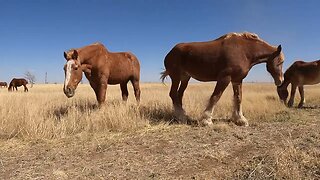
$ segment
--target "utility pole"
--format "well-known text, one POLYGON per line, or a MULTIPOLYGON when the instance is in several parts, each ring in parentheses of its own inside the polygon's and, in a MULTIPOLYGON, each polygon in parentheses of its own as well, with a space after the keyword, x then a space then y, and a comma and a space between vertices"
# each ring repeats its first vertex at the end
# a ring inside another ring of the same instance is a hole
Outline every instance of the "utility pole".
POLYGON ((45 74, 45 84, 48 84, 47 77, 47 71, 45 74))

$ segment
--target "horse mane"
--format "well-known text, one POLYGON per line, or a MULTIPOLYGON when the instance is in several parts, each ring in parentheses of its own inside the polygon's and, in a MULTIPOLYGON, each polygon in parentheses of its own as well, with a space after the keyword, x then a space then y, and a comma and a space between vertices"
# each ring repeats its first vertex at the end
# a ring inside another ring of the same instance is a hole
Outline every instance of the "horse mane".
POLYGON ((252 40, 256 40, 264 42, 262 39, 260 39, 258 35, 254 33, 247 32, 239 33, 232 32, 224 35, 223 35, 216 40, 224 39, 228 39, 234 37, 242 37, 246 39, 252 40))
POLYGON ((102 50, 108 51, 106 47, 101 43, 100 42, 96 42, 94 43, 93 43, 89 45, 83 47, 70 49, 69 51, 77 50, 81 51, 83 49, 89 48, 90 47, 97 46, 97 48, 100 48, 102 50))
POLYGON ((108 51, 106 47, 101 43, 99 42, 98 42, 85 46, 78 48, 72 48, 70 49, 66 52, 68 56, 71 56, 73 54, 74 50, 78 51, 78 53, 81 53, 81 51, 91 51, 89 50, 93 51, 91 50, 101 53, 108 53, 108 51))

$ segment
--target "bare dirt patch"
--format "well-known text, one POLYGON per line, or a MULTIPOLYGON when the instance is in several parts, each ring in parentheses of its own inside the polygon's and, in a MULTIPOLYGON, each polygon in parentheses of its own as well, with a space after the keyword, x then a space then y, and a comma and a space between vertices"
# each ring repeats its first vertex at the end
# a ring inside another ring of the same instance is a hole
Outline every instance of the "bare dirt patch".
POLYGON ((255 122, 246 128, 224 123, 219 123, 210 128, 196 127, 185 125, 157 125, 134 132, 94 134, 86 133, 55 140, 34 140, 26 141, 14 139, 0 141, 0 177, 7 179, 27 179, 31 178, 50 179, 174 179, 312 179, 320 179, 320 122, 318 118, 320 108, 306 108, 304 109, 291 109, 285 114, 278 114, 269 122, 255 122))
MULTIPOLYGON (((274 85, 261 83, 244 85, 243 103, 244 113, 250 122, 250 127, 239 127, 228 121, 232 111, 232 88, 228 88, 219 102, 214 112, 214 118, 218 120, 213 127, 198 127, 193 125, 177 124, 174 120, 172 112, 172 104, 168 94, 170 86, 146 83, 141 85, 142 91, 142 99, 139 107, 131 94, 127 104, 121 102, 121 96, 118 86, 110 86, 107 93, 108 97, 107 104, 104 108, 97 108, 93 90, 87 85, 81 84, 77 90, 77 95, 71 99, 67 99, 63 94, 61 85, 36 85, 27 93, 19 92, 9 93, 4 89, 0 90, 0 169, 0 179, 320 179, 320 116, 319 86, 310 86, 306 88, 306 107, 299 109, 295 108, 289 109, 279 102, 274 85)), ((191 120, 196 121, 200 118, 206 103, 212 92, 213 84, 191 83, 186 91, 184 99, 184 106, 187 114, 191 120)))

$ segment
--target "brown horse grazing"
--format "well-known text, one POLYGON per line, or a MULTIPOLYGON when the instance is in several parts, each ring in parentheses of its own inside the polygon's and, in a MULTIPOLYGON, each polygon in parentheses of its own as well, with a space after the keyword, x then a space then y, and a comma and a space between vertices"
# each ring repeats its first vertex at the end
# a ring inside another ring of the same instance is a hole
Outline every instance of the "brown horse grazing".
POLYGON ((231 81, 234 93, 234 110, 232 120, 235 124, 247 126, 248 122, 242 113, 242 108, 241 104, 242 96, 242 82, 252 67, 257 64, 266 62, 267 70, 272 76, 277 86, 281 85, 283 79, 282 66, 285 57, 281 51, 281 46, 275 47, 270 45, 258 37, 256 34, 246 32, 244 33, 231 33, 224 35, 214 41, 203 42, 181 43, 176 45, 167 55, 164 61, 165 69, 161 77, 163 81, 168 74, 172 81, 171 89, 169 94, 172 100, 176 116, 183 119, 185 116, 182 106, 182 100, 183 94, 188 84, 189 79, 192 77, 197 80, 202 81, 217 81, 216 86, 202 117, 200 124, 205 125, 212 125, 212 115, 213 109, 224 91, 231 81))
POLYGON ((8 89, 8 91, 14 91, 14 90, 18 91, 17 87, 24 86, 24 92, 27 92, 28 90, 27 86, 25 86, 29 83, 28 82, 27 80, 22 78, 18 79, 17 78, 13 78, 10 83, 8 89))
POLYGON ((3 87, 7 88, 7 83, 5 82, 0 82, 0 87, 2 88, 3 87))
POLYGON ((288 103, 288 107, 292 107, 293 106, 296 89, 298 87, 301 99, 298 105, 299 108, 303 107, 304 103, 305 103, 304 92, 304 85, 312 85, 320 83, 320 60, 319 60, 311 62, 297 61, 296 61, 290 66, 284 74, 284 81, 282 85, 277 88, 278 96, 279 94, 280 99, 286 104, 288 96, 288 92, 287 88, 290 83, 291 83, 291 92, 290 97, 288 103))
POLYGON ((120 84, 121 89, 122 93, 122 98, 125 102, 128 97, 128 93, 127 84, 130 80, 133 86, 136 99, 139 103, 140 99, 140 89, 139 85, 140 75, 140 65, 138 60, 134 54, 127 52, 123 52, 113 53, 108 51, 103 44, 97 43, 80 48, 76 49, 72 49, 67 52, 64 52, 64 56, 67 61, 64 67, 65 74, 64 91, 65 95, 70 98, 74 96, 77 86, 82 78, 82 72, 84 72, 86 77, 88 80, 96 95, 99 105, 105 102, 107 84, 120 84))

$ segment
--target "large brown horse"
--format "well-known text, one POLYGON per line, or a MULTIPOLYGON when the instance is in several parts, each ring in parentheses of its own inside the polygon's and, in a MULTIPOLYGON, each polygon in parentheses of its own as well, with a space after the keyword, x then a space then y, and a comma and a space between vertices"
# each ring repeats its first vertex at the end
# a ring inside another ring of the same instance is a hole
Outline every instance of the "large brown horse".
POLYGON ((99 43, 95 43, 81 48, 76 49, 72 49, 67 52, 64 52, 64 56, 67 61, 64 67, 65 73, 64 93, 69 98, 74 96, 77 86, 82 78, 82 72, 84 72, 86 77, 88 80, 96 95, 97 100, 100 105, 105 102, 106 94, 107 84, 120 84, 121 89, 122 93, 122 98, 125 102, 128 97, 128 93, 127 84, 130 80, 133 86, 136 99, 139 103, 140 99, 140 89, 139 85, 140 75, 140 65, 138 60, 134 54, 127 52, 123 52, 113 53, 108 51, 103 44, 99 43))
POLYGON ((212 125, 212 115, 213 109, 224 91, 231 81, 234 93, 234 110, 232 120, 238 125, 248 126, 248 122, 242 113, 241 100, 242 102, 242 82, 252 67, 257 64, 266 62, 267 70, 272 76, 277 86, 281 85, 283 79, 282 68, 284 57, 281 51, 281 46, 276 47, 270 45, 261 39, 256 34, 244 32, 246 33, 231 33, 224 35, 214 41, 203 42, 181 43, 176 45, 167 55, 164 60, 165 70, 161 75, 162 81, 168 74, 172 81, 171 89, 169 94, 172 100, 176 117, 185 119, 185 113, 182 107, 182 100, 183 94, 188 84, 189 79, 192 77, 197 80, 202 81, 217 81, 215 89, 203 114, 200 124, 205 125, 212 125))
POLYGON ((299 108, 303 107, 304 103, 305 103, 304 92, 304 85, 312 85, 320 83, 320 60, 319 60, 311 62, 297 61, 296 61, 288 68, 284 74, 284 81, 282 85, 277 88, 278 94, 281 100, 286 104, 289 93, 288 92, 287 88, 291 83, 291 92, 290 97, 288 102, 288 106, 291 107, 293 106, 295 94, 297 87, 298 87, 301 99, 298 105, 299 108))
POLYGON ((3 87, 7 88, 7 83, 5 82, 0 82, 0 87, 2 88, 3 87))
POLYGON ((25 86, 29 83, 28 82, 26 79, 20 78, 13 78, 10 83, 8 89, 8 91, 14 91, 14 90, 18 91, 17 87, 24 86, 24 92, 27 92, 28 90, 27 86, 25 86))

